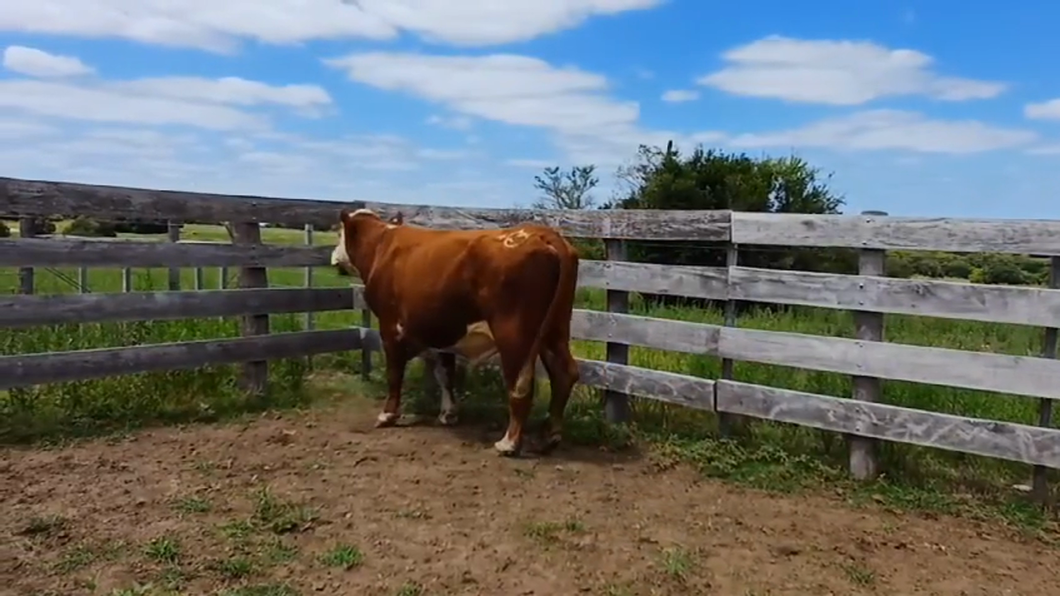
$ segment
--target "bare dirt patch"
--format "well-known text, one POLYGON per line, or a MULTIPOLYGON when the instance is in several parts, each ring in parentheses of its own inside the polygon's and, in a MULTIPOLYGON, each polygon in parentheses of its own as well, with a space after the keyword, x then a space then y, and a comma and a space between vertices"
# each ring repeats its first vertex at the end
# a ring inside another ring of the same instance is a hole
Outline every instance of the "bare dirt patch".
POLYGON ((783 594, 1048 594, 1060 579, 1060 552, 993 524, 859 508, 822 496, 778 496, 705 479, 688 469, 660 465, 649 455, 618 455, 599 450, 563 448, 547 458, 515 460, 496 457, 483 432, 422 426, 372 430, 374 410, 350 404, 258 418, 248 423, 154 430, 52 450, 5 450, 0 465, 0 594, 224 594, 230 596, 496 594, 512 595, 783 594))

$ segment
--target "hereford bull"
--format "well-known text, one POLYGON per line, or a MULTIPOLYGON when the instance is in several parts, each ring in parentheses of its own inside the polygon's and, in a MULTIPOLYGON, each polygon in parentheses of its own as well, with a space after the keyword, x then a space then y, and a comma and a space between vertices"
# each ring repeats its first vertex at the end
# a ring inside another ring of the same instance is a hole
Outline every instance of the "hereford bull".
POLYGON ((369 209, 342 210, 339 241, 332 253, 331 263, 347 273, 356 270, 363 282, 365 301, 378 318, 387 372, 388 396, 375 426, 391 426, 399 419, 402 384, 407 361, 429 350, 438 360, 433 368, 442 390, 441 423, 455 423, 456 405, 452 395, 456 353, 467 358, 472 366, 498 355, 509 401, 509 424, 504 436, 493 445, 501 455, 518 455, 523 445, 524 428, 532 405, 536 362, 540 358, 549 376, 551 394, 543 450, 551 449, 561 441, 564 411, 574 384, 579 380, 578 366, 569 349, 570 327, 579 262, 575 249, 558 232, 546 226, 526 224, 510 228, 483 230, 434 230, 405 224, 400 214, 388 223, 369 209))

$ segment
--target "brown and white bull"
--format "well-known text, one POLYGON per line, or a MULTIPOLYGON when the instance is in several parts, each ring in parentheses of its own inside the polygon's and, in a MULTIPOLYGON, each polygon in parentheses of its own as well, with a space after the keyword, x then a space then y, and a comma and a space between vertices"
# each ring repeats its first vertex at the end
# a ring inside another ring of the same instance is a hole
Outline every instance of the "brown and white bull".
POLYGON ((536 363, 539 357, 549 375, 551 394, 542 450, 552 449, 561 441, 564 411, 574 384, 579 380, 578 366, 569 349, 570 327, 579 262, 575 249, 555 230, 546 226, 526 224, 510 228, 483 230, 435 230, 404 224, 400 213, 388 223, 368 209, 342 210, 339 241, 332 253, 331 263, 347 273, 356 270, 364 284, 365 301, 378 319, 386 365, 388 396, 375 426, 392 426, 400 416, 401 391, 407 362, 429 350, 442 393, 440 422, 451 425, 456 419, 456 404, 452 394, 456 354, 466 357, 472 366, 498 355, 509 401, 509 426, 495 447, 502 455, 517 455, 522 449, 524 430, 532 405, 536 363))

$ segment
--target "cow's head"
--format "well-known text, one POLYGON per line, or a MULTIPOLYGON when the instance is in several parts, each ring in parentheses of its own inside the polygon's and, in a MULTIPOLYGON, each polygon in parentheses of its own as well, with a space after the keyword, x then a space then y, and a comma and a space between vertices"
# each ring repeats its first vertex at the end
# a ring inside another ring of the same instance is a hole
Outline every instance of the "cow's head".
POLYGON ((345 209, 340 212, 339 233, 338 241, 331 255, 331 265, 335 267, 339 274, 346 277, 354 272, 357 259, 357 252, 363 244, 363 236, 369 234, 374 225, 383 222, 371 209, 362 208, 354 210, 345 209))

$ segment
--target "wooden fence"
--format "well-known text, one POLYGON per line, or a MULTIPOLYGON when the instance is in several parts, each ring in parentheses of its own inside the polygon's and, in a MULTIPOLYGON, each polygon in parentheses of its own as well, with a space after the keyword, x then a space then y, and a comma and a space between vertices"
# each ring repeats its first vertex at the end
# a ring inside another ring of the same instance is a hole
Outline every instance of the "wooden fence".
MULTIPOLYGON (((1060 363, 1055 359, 1060 315, 1060 258, 1052 258, 1051 288, 994 286, 882 276, 885 250, 896 249, 1060 255, 1060 221, 973 220, 890 217, 880 214, 828 216, 707 211, 536 211, 359 203, 387 216, 400 209, 409 223, 440 228, 484 228, 534 220, 557 226, 570 236, 603 238, 608 261, 583 260, 578 285, 606 289, 608 312, 576 310, 572 324, 574 338, 607 343, 607 361, 580 360, 583 384, 604 389, 607 419, 620 422, 629 416, 628 396, 635 395, 718 413, 724 433, 738 416, 798 424, 849 435, 851 474, 868 479, 878 474, 874 445, 879 439, 1024 462, 1034 466, 1034 491, 1046 497, 1046 468, 1060 469, 1060 432, 1051 425, 1052 400, 1060 397, 1060 363), (883 320, 886 312, 1046 327, 1042 356, 1017 356, 885 343, 883 320), (923 411, 880 403, 882 378, 1015 394, 1041 400, 1038 426, 923 411), (855 339, 737 328, 735 301, 788 304, 855 311, 855 339), (854 276, 742 267, 738 263, 741 246, 851 247, 860 249, 860 274, 854 276), (852 375, 852 400, 733 381, 732 361, 749 361, 852 375), (730 245, 727 267, 675 267, 624 262, 624 241, 634 239, 726 242, 730 245), (724 326, 627 315, 629 292, 667 294, 728 301, 724 326), (721 379, 708 379, 628 365, 630 345, 720 357, 723 363, 721 379)), ((87 214, 102 219, 145 218, 193 223, 232 222, 233 244, 114 242, 31 238, 0 240, 0 267, 21 267, 24 291, 32 287, 32 267, 239 267, 239 289, 46 296, 0 296, 0 327, 62 323, 243 316, 243 338, 134 347, 0 357, 0 388, 241 361, 248 389, 263 389, 268 359, 378 347, 378 338, 368 325, 348 330, 269 334, 267 314, 363 308, 359 289, 268 289, 265 268, 326 266, 331 247, 263 246, 258 222, 319 226, 335 224, 341 205, 333 202, 199 194, 7 179, 0 179, 0 213, 23 217, 87 214)))

